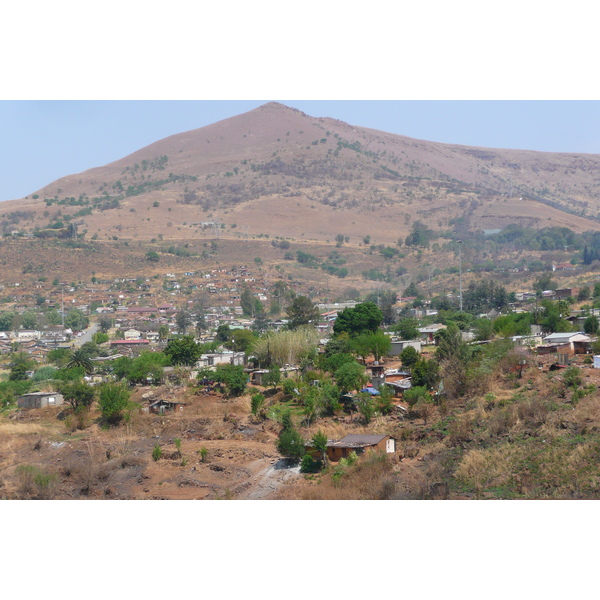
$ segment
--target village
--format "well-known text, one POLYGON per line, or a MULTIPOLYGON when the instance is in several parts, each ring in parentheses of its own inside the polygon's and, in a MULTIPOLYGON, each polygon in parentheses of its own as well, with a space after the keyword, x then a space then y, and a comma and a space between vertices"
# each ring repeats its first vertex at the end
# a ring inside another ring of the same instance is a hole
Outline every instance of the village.
MULTIPOLYGON (((433 367, 446 370, 458 348, 468 348, 472 357, 483 354, 485 345, 508 343, 512 374, 533 368, 545 373, 576 368, 600 369, 596 337, 600 309, 592 308, 595 292, 591 285, 512 293, 498 309, 482 301, 483 311, 462 312, 459 307, 474 297, 474 287, 440 297, 424 297, 414 285, 387 303, 387 325, 377 304, 353 299, 319 303, 297 294, 284 282, 268 283, 246 266, 201 272, 165 273, 163 277, 99 280, 83 285, 43 282, 32 290, 20 285, 3 288, 7 301, 3 322, 17 325, 0 332, 0 350, 4 358, 3 413, 14 422, 35 422, 41 417, 73 423, 72 432, 89 429, 93 413, 99 427, 122 427, 124 413, 112 421, 88 403, 84 414, 71 385, 78 376, 93 398, 100 390, 127 383, 127 396, 142 416, 180 424, 203 413, 207 407, 224 403, 224 420, 238 423, 238 429, 198 437, 184 428, 185 439, 202 445, 195 451, 207 453, 210 438, 238 439, 240 430, 265 452, 271 463, 290 460, 287 469, 277 468, 278 486, 266 485, 274 493, 287 479, 284 475, 316 472, 351 463, 363 454, 382 453, 399 465, 412 460, 402 441, 407 426, 423 427, 452 400, 464 393, 450 371, 433 373, 433 367), (228 411, 233 410, 246 414, 243 426, 228 411), (290 335, 304 331, 302 342, 291 341, 290 335), (184 342, 191 344, 192 354, 181 354, 184 342), (279 310, 264 310, 275 303, 279 310), (242 378, 236 384, 233 370, 242 378)), ((212 482, 213 497, 220 484, 212 482)), ((264 497, 264 490, 248 497, 264 497)))

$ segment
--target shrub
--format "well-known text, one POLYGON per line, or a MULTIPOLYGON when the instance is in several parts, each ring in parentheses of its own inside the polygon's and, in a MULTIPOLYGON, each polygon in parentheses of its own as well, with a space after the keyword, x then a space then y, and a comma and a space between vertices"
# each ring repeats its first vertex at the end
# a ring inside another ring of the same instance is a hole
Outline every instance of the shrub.
POLYGON ((100 388, 98 401, 102 414, 103 419, 109 424, 113 425, 119 423, 124 416, 125 411, 130 406, 129 401, 130 393, 127 387, 122 384, 105 383, 100 388))
POLYGON ((320 471, 322 467, 322 463, 320 460, 316 460, 309 454, 305 454, 301 460, 300 469, 300 473, 316 473, 320 471))
POLYGON ((422 386, 414 386, 404 392, 403 399, 412 407, 418 403, 422 398, 428 398, 429 396, 428 392, 426 387, 422 386))
POLYGON ((163 452, 161 446, 158 444, 156 444, 153 449, 152 452, 152 457, 154 461, 158 461, 162 456, 163 452))
POLYGON ((262 393, 257 393, 251 396, 251 413, 257 418, 264 415, 265 396, 262 393))
POLYGON ((295 395, 295 389, 297 389, 298 384, 296 380, 291 378, 285 378, 282 385, 283 391, 286 396, 290 396, 295 395))

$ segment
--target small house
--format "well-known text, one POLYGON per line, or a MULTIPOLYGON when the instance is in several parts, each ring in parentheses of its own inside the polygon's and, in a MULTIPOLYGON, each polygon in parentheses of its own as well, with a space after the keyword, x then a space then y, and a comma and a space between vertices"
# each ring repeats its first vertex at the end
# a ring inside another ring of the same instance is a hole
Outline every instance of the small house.
POLYGON ((422 342, 430 344, 435 344, 435 336, 440 330, 445 329, 447 326, 443 324, 434 324, 429 326, 418 329, 422 342))
MULTIPOLYGON (((385 453, 394 453, 396 450, 396 440, 388 435, 360 434, 349 434, 340 440, 336 441, 332 440, 328 440, 327 445, 327 456, 330 461, 336 462, 343 458, 347 458, 350 452, 354 452, 358 455, 363 454, 368 451, 373 451, 385 453)), ((305 443, 305 450, 315 458, 321 458, 314 448, 311 442, 305 443)))
POLYGON ((185 403, 181 402, 171 401, 163 399, 159 399, 151 403, 148 408, 150 412, 158 414, 163 414, 166 412, 170 412, 183 411, 185 403))
MULTIPOLYGON (((556 351, 563 354, 585 354, 590 346, 591 342, 590 336, 577 332, 566 332, 562 333, 553 333, 543 338, 544 344, 551 347, 556 347, 556 351)), ((538 351, 542 346, 538 347, 538 351)))
POLYGON ((22 409, 45 408, 51 406, 58 406, 64 403, 63 395, 55 392, 33 392, 31 393, 25 394, 19 397, 17 401, 17 406, 22 409))

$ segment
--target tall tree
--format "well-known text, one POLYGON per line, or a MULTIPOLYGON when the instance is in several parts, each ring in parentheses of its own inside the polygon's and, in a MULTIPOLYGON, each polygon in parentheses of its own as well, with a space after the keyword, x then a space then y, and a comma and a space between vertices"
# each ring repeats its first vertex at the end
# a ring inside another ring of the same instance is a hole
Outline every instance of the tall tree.
POLYGON ((197 344, 192 336, 183 336, 183 337, 170 340, 164 350, 164 354, 168 356, 173 365, 183 365, 190 366, 194 365, 202 353, 202 349, 201 345, 197 344))
POLYGON ((316 306, 308 297, 302 296, 297 296, 286 310, 287 315, 290 320, 289 327, 291 329, 295 329, 303 325, 314 324, 318 323, 320 319, 320 314, 316 306))
POLYGON ((182 309, 183 310, 178 311, 176 315, 175 322, 178 333, 184 335, 193 322, 190 314, 186 310, 182 309))
POLYGON ((70 369, 76 367, 82 367, 85 371, 88 374, 92 373, 94 369, 93 364, 88 353, 84 349, 80 348, 73 351, 66 366, 66 368, 70 369))
POLYGON ((355 336, 364 333, 377 331, 383 320, 383 315, 381 310, 372 302, 358 303, 354 308, 346 308, 339 313, 334 324, 334 333, 336 336, 343 332, 347 332, 351 336, 355 336))

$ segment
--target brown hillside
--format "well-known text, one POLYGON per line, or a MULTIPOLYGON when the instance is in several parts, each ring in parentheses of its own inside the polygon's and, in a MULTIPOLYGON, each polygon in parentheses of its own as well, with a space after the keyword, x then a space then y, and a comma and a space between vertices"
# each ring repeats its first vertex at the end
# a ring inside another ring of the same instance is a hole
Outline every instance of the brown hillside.
POLYGON ((202 128, 165 138, 113 163, 57 180, 25 199, 3 203, 0 210, 0 225, 3 232, 43 229, 53 223, 71 221, 77 225, 77 232, 101 240, 127 239, 150 240, 162 235, 164 239, 198 239, 217 230, 225 238, 264 234, 325 242, 340 233, 353 238, 367 234, 377 237, 380 243, 391 243, 408 233, 414 220, 422 220, 435 229, 448 229, 456 217, 464 217, 471 229, 495 229, 513 223, 536 227, 567 226, 579 232, 599 228, 600 201, 596 187, 600 156, 490 149, 435 143, 350 125, 330 118, 315 118, 278 103, 269 103, 249 112, 202 128), (217 225, 201 228, 207 221, 217 225))

